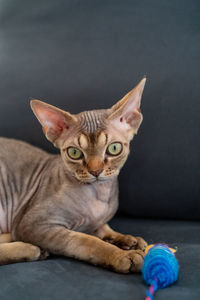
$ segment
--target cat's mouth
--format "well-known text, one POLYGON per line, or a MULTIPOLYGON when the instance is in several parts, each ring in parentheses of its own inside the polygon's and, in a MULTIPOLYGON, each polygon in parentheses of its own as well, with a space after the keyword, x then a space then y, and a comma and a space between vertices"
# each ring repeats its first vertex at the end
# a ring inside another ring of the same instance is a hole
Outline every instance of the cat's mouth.
POLYGON ((80 183, 87 184, 91 184, 96 182, 98 183, 105 182, 109 180, 114 177, 115 177, 119 174, 119 170, 112 170, 110 169, 104 172, 103 172, 97 176, 93 175, 88 172, 75 172, 74 176, 80 183))
POLYGON ((76 178, 82 183, 86 184, 99 183, 97 182, 102 183, 108 181, 110 179, 112 179, 110 178, 114 176, 108 176, 104 177, 106 176, 101 177, 103 176, 95 177, 93 175, 93 177, 85 179, 81 178, 76 178))

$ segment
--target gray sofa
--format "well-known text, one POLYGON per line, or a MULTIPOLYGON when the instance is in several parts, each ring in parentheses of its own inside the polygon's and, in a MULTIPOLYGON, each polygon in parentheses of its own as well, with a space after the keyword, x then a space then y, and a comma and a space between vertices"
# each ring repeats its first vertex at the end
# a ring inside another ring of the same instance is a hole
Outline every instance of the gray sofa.
MULTIPOLYGON (((20 263, 0 267, 1 283, 0 298, 5 299, 19 300, 23 299, 60 300, 68 299, 77 300, 89 299, 106 300, 115 299, 140 300, 145 299, 145 293, 147 288, 143 282, 141 274, 134 274, 122 275, 78 261, 72 259, 60 257, 50 257, 48 260, 28 263, 20 263)), ((128 232, 132 234, 140 234, 146 238, 150 242, 167 242, 172 246, 178 246, 177 256, 180 266, 180 272, 178 282, 172 286, 157 292, 155 299, 165 300, 190 299, 199 300, 200 287, 199 283, 200 279, 200 242, 199 233, 200 227, 199 222, 191 221, 175 221, 139 219, 135 220, 127 217, 116 217, 111 221, 111 225, 116 229, 124 233, 128 232)))
MULTIPOLYGON (((178 282, 172 286, 157 292, 155 299, 168 299, 172 300, 199 299, 200 291, 200 187, 199 183, 200 175, 199 152, 200 104, 199 100, 200 90, 199 78, 200 72, 200 20, 199 15, 200 5, 198 0, 173 0, 168 1, 160 0, 149 1, 145 0, 111 0, 59 1, 2 0, 0 4, 1 11, 0 24, 1 45, 0 60, 0 136, 14 137, 31 143, 51 152, 56 152, 52 145, 45 140, 40 127, 29 107, 29 97, 37 98, 74 113, 84 110, 111 106, 135 85, 145 74, 148 78, 142 101, 142 109, 144 120, 138 135, 132 143, 130 157, 120 175, 120 205, 118 215, 109 223, 118 231, 142 236, 150 243, 162 242, 178 247, 177 257, 180 265, 180 274, 178 282)), ((0 291, 0 298, 8 300, 31 299, 59 299, 81 300, 86 299, 145 299, 145 285, 140 274, 122 275, 67 258, 53 256, 44 261, 29 263, 20 263, 0 267, 1 286, 0 291)))

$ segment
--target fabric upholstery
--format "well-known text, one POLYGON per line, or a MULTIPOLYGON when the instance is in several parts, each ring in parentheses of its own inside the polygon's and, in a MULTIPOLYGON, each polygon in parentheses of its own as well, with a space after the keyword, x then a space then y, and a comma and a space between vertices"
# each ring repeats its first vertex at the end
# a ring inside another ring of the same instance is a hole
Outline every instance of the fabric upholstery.
MULTIPOLYGON (((164 242, 178 247, 177 255, 180 265, 180 277, 176 284, 157 293, 156 299, 164 300, 168 299, 173 300, 199 299, 200 289, 200 224, 196 220, 200 219, 199 183, 200 173, 199 150, 200 103, 199 99, 200 91, 199 79, 200 61, 200 7, 199 0, 153 0, 91 0, 42 0, 1 0, 0 8, 0 136, 12 137, 27 141, 48 151, 58 153, 44 137, 40 126, 30 109, 29 97, 40 99, 70 112, 77 113, 83 110, 110 107, 136 85, 145 74, 148 78, 142 101, 142 109, 144 120, 138 134, 131 145, 131 154, 120 176, 120 211, 127 217, 116 217, 111 223, 115 229, 125 233, 143 236, 149 242, 164 242), (189 221, 160 220, 163 218, 193 220, 189 221), (133 217, 146 217, 155 219, 133 219, 133 217)), ((0 291, 0 298, 7 300, 35 299, 40 300, 68 299, 73 300, 93 299, 98 300, 144 299, 146 287, 143 282, 140 274, 122 275, 67 258, 53 257, 39 262, 14 264, 0 267, 1 286, 0 291)))
POLYGON ((198 0, 169 0, 140 1, 134 0, 86 0, 82 1, 56 0, 23 0, 19 2, 14 0, 1 0, 0 32, 1 36, 0 67, 0 135, 18 138, 27 141, 51 151, 56 151, 45 139, 40 126, 29 107, 29 97, 35 97, 74 113, 84 110, 99 108, 110 107, 135 85, 145 74, 148 78, 142 101, 144 120, 138 135, 131 145, 131 155, 120 177, 121 211, 136 216, 144 217, 200 219, 199 186, 200 167, 199 158, 200 93, 199 76, 200 64, 199 13, 200 5, 198 0))
MULTIPOLYGON (((145 300, 145 295, 146 287, 142 280, 141 274, 122 275, 78 261, 68 258, 52 257, 44 261, 28 263, 21 263, 10 265, 0 267, 1 288, 0 289, 0 298, 8 300, 34 299, 41 300, 63 300, 67 299, 72 300, 116 300, 120 299, 135 300, 145 300)), ((180 272, 178 282, 170 287, 158 291, 155 299, 164 300, 168 299, 173 300, 181 299, 182 300, 198 300, 200 292, 200 255, 200 234, 199 236, 200 226, 199 222, 152 220, 134 220, 131 218, 114 218, 111 224, 115 229, 125 233, 130 233, 134 235, 140 235, 146 238, 150 242, 168 242, 170 246, 178 247, 177 257, 180 265, 180 272)))

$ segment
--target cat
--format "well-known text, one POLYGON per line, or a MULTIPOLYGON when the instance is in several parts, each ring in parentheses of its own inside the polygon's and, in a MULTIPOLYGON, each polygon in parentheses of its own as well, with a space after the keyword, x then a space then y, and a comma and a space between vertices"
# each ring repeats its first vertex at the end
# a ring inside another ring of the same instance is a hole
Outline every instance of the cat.
POLYGON ((39 100, 31 100, 31 107, 35 115, 41 124, 46 138, 56 147, 60 149, 60 155, 50 154, 24 142, 6 138, 0 138, 0 265, 23 261, 32 261, 46 258, 49 253, 71 257, 123 273, 136 272, 140 271, 143 263, 145 248, 147 244, 143 238, 119 233, 111 229, 107 223, 116 213, 118 206, 118 184, 117 177, 129 154, 129 143, 138 130, 142 120, 140 104, 146 78, 143 78, 137 86, 118 102, 109 109, 85 111, 74 115, 39 100))

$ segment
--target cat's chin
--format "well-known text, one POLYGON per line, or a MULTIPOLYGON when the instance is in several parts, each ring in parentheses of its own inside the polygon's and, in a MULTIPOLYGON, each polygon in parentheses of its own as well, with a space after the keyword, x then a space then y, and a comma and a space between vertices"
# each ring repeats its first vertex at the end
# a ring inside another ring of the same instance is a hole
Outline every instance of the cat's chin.
POLYGON ((97 177, 86 179, 88 180, 84 180, 77 178, 77 179, 80 183, 87 184, 98 183, 102 183, 107 181, 111 179, 112 177, 113 179, 113 176, 110 176, 106 177, 101 177, 95 178, 97 177))

